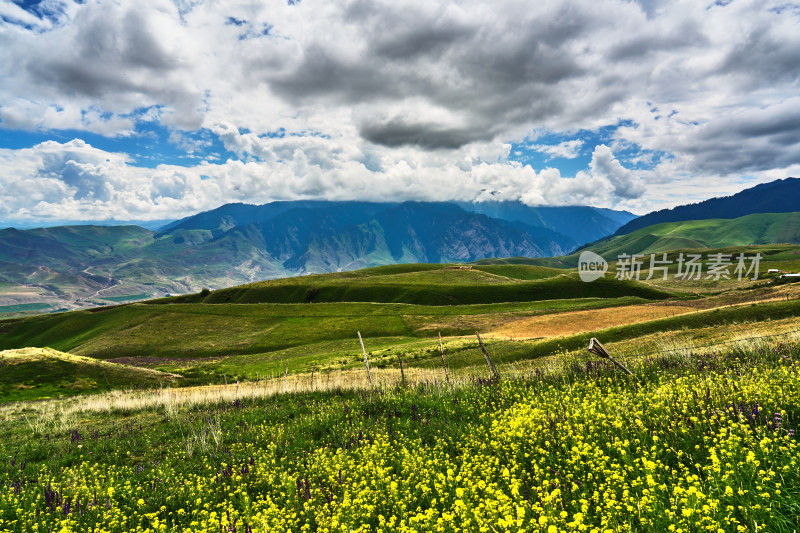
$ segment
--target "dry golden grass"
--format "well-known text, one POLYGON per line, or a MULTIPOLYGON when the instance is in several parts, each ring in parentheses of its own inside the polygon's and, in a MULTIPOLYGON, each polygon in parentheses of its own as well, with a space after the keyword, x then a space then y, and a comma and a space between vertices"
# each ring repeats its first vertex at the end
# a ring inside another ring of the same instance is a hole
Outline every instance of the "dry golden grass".
MULTIPOLYGON (((663 332, 624 341, 604 344, 614 357, 628 365, 633 365, 644 358, 663 356, 687 358, 691 355, 699 355, 744 347, 771 346, 781 342, 800 343, 800 317, 767 323, 741 325, 740 327, 722 326, 694 330, 663 332)), ((583 364, 590 360, 598 360, 583 347, 579 350, 565 351, 557 354, 530 360, 517 362, 512 365, 516 375, 525 375, 537 370, 548 372, 555 368, 561 368, 565 361, 571 360, 583 364)))
MULTIPOLYGON (((273 376, 259 381, 195 387, 150 389, 119 391, 62 399, 14 403, 0 405, 0 421, 23 416, 34 431, 43 432, 67 430, 77 425, 83 413, 98 412, 133 412, 143 410, 159 410, 171 417, 188 407, 270 397, 278 395, 314 391, 383 389, 397 387, 401 382, 401 370, 393 368, 372 368, 373 384, 369 383, 364 367, 284 376, 273 376)), ((731 344, 774 343, 784 340, 800 343, 800 317, 783 320, 736 326, 719 326, 693 330, 664 332, 606 345, 610 352, 623 361, 630 363, 641 357, 671 353, 704 353, 731 344)), ((490 377, 484 365, 450 370, 450 381, 446 381, 442 368, 405 368, 405 377, 407 385, 428 387, 434 390, 465 386, 476 376, 490 377)), ((497 365, 504 380, 528 376, 535 371, 552 372, 562 368, 565 360, 585 361, 590 357, 585 350, 576 350, 547 357, 497 365)))
POLYGON ((616 353, 626 357, 635 357, 656 354, 663 350, 689 346, 699 352, 718 350, 726 344, 739 341, 743 339, 777 336, 783 340, 790 339, 800 330, 800 317, 787 319, 755 323, 731 324, 688 330, 683 330, 661 332, 611 344, 609 346, 616 353))
MULTIPOLYGON (((605 347, 618 359, 631 363, 644 357, 664 355, 668 353, 689 354, 687 353, 701 354, 728 349, 736 344, 792 342, 800 342, 800 317, 788 319, 757 323, 729 324, 698 329, 682 330, 660 332, 618 342, 605 343, 605 347)), ((527 368, 535 368, 540 365, 551 366, 564 358, 577 358, 582 361, 594 358, 583 348, 521 363, 527 368)))
MULTIPOLYGON (((399 369, 371 368, 373 384, 369 383, 365 368, 327 372, 307 373, 284 376, 275 376, 259 381, 206 386, 118 391, 70 398, 0 404, 0 422, 23 416, 34 432, 66 431, 78 425, 84 413, 128 413, 144 410, 161 410, 167 416, 172 417, 187 407, 256 399, 280 395, 316 391, 386 389, 401 385, 401 373, 399 369)), ((443 369, 405 368, 406 386, 428 388, 433 391, 466 386, 472 382, 474 376, 490 377, 489 370, 482 366, 451 371, 447 382, 443 369)), ((517 362, 498 366, 503 379, 513 379, 528 375, 535 369, 548 372, 555 370, 557 365, 548 363, 517 362)))
POLYGON ((419 335, 434 335, 438 332, 454 329, 463 330, 463 329, 481 331, 491 330, 517 320, 526 313, 509 312, 511 313, 500 313, 473 315, 450 316, 445 320, 435 316, 403 315, 404 321, 412 331, 419 335))
MULTIPOLYGON (((0 415, 6 416, 23 411, 30 413, 37 419, 53 421, 57 418, 71 421, 81 412, 107 412, 118 411, 129 412, 143 409, 162 408, 169 414, 184 406, 230 402, 240 399, 264 398, 281 394, 307 392, 317 390, 347 390, 394 387, 401 382, 400 369, 372 369, 371 371, 373 382, 370 386, 365 369, 354 369, 323 372, 308 373, 273 377, 258 381, 193 387, 146 389, 119 391, 62 399, 12 403, 0 405, 0 415)), ((410 385, 446 386, 443 369, 405 369, 406 382, 410 385)), ((453 379, 453 385, 466 382, 466 378, 453 379)))
POLYGON ((568 312, 520 319, 501 326, 485 335, 486 337, 520 339, 544 338, 562 336, 597 330, 622 325, 648 321, 674 316, 696 311, 696 307, 685 305, 644 304, 611 308, 568 312))
POLYGON ((589 310, 573 311, 523 318, 499 324, 484 336, 488 338, 501 338, 522 340, 563 336, 675 316, 697 311, 741 305, 758 302, 770 302, 791 299, 800 297, 800 284, 771 287, 762 287, 746 291, 733 291, 697 300, 636 305, 589 310))
POLYGON ((182 376, 144 368, 133 367, 60 351, 48 348, 29 347, 25 348, 0 351, 0 365, 15 365, 39 361, 63 361, 68 363, 79 364, 108 369, 121 370, 128 370, 140 375, 151 375, 155 377, 174 378, 182 378, 182 376))

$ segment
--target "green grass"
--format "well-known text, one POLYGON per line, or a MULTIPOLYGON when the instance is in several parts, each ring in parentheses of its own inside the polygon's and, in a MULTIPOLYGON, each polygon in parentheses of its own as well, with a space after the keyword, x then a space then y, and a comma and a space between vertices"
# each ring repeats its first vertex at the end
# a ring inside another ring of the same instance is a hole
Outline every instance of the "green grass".
POLYGON ((549 267, 530 265, 510 264, 486 265, 481 264, 474 266, 475 270, 486 272, 500 276, 518 280, 536 280, 549 278, 558 275, 563 274, 563 270, 549 267))
MULTIPOLYGON (((26 346, 50 346, 57 349, 100 359, 123 357, 162 357, 193 358, 266 353, 289 348, 344 341, 352 348, 358 330, 367 339, 386 337, 398 338, 433 337, 439 332, 445 335, 471 334, 478 329, 482 331, 516 318, 556 312, 642 303, 647 301, 634 296, 613 299, 593 298, 453 306, 424 306, 404 304, 344 303, 308 304, 181 304, 159 305, 136 304, 50 315, 44 315, 0 322, 0 348, 20 348, 26 346)), ((269 370, 256 368, 252 372, 269 370)))
MULTIPOLYGON (((680 254, 692 253, 701 254, 704 264, 709 254, 721 253, 736 256, 743 253, 748 258, 761 253, 760 277, 765 278, 767 268, 778 268, 791 271, 800 271, 800 246, 793 244, 765 244, 743 245, 709 248, 703 244, 694 241, 675 242, 657 253, 668 253, 668 258, 673 264, 672 271, 677 270, 677 259, 680 254)), ((477 261, 473 265, 487 266, 519 265, 560 269, 565 270, 577 268, 580 254, 583 250, 590 250, 600 254, 610 262, 616 261, 620 254, 649 254, 657 252, 647 247, 652 238, 644 236, 643 241, 631 242, 629 247, 623 239, 627 236, 609 238, 592 243, 569 255, 551 258, 518 258, 488 259, 477 261)), ((607 276, 613 275, 614 266, 612 263, 610 272, 607 276)), ((651 227, 638 231, 650 230, 651 227)))
POLYGON ((797 346, 732 352, 710 357, 664 358, 634 367, 638 379, 627 379, 605 365, 588 366, 586 360, 565 361, 551 372, 497 383, 478 382, 452 387, 427 385, 408 389, 338 390, 181 407, 58 412, 60 405, 33 405, 0 412, 0 486, 0 530, 139 532, 163 524, 165 531, 220 531, 235 522, 238 530, 270 531, 395 529, 410 528, 423 531, 538 531, 544 526, 569 531, 579 523, 590 529, 640 532, 667 531, 670 525, 691 532, 700 524, 713 531, 792 531, 800 514, 800 470, 796 432, 800 411, 797 346), (58 495, 51 507, 45 500, 58 495))
POLYGON ((156 371, 109 363, 56 351, 51 349, 26 348, 19 350, 0 351, 0 403, 7 402, 70 396, 107 391, 115 389, 150 387, 176 382, 176 377, 156 371))
MULTIPOLYGON (((678 331, 683 332, 715 326, 736 326, 737 330, 750 324, 800 317, 800 301, 792 301, 751 304, 705 311, 567 336, 548 339, 517 340, 485 339, 485 343, 497 364, 548 358, 567 351, 580 351, 588 347, 590 337, 597 337, 607 344, 662 333, 678 331)), ((262 355, 242 355, 207 365, 206 370, 211 373, 225 372, 246 379, 252 379, 254 373, 259 372, 261 376, 282 372, 286 361, 290 361, 292 372, 309 372, 312 368, 335 367, 359 367, 363 365, 357 340, 351 337, 318 345, 302 346, 262 355)), ((397 356, 402 357, 408 367, 437 368, 441 365, 435 332, 431 331, 429 335, 416 338, 402 337, 386 337, 368 338, 367 343, 371 365, 397 367, 397 356)), ((486 363, 473 333, 481 328, 465 327, 460 331, 444 333, 448 335, 463 335, 444 341, 448 364, 453 369, 483 369, 486 363)))
MULTIPOLYGON (((591 337, 596 337, 604 343, 612 343, 670 332, 683 332, 715 326, 736 326, 737 331, 749 324, 763 324, 769 321, 800 317, 800 300, 749 304, 704 311, 566 336, 543 339, 517 340, 485 339, 485 343, 496 363, 510 363, 548 358, 565 352, 583 351, 587 348, 591 337)), ((389 365, 396 366, 396 358, 398 354, 406 360, 408 367, 437 368, 441 365, 437 344, 430 339, 417 344, 411 343, 395 346, 391 352, 379 351, 375 355, 383 356, 389 365)), ((458 369, 483 368, 486 362, 474 336, 452 339, 445 343, 448 365, 458 369)), ((357 365, 358 361, 353 359, 352 364, 357 365)))
MULTIPOLYGON (((186 303, 292 303, 315 302, 360 302, 405 303, 434 306, 583 298, 610 298, 633 296, 651 299, 662 299, 668 297, 669 293, 632 281, 602 280, 589 284, 583 283, 574 272, 535 279, 515 279, 490 272, 440 269, 435 271, 407 273, 388 276, 356 276, 340 274, 315 275, 262 282, 214 291, 207 296, 194 295, 154 301, 161 303, 181 302, 186 303)), ((542 276, 544 271, 537 269, 529 271, 529 276, 542 276)), ((524 275, 515 268, 515 276, 524 275)))
POLYGON ((782 243, 800 244, 800 213, 781 213, 777 214, 755 214, 733 219, 715 219, 664 223, 646 227, 628 234, 610 238, 590 245, 586 247, 607 258, 614 258, 624 253, 629 254, 639 253, 643 254, 660 253, 682 249, 724 248, 782 243))
MULTIPOLYGON (((361 332, 378 365, 397 366, 397 353, 408 359, 410 366, 438 365, 433 343, 439 333, 446 337, 471 336, 477 331, 490 332, 509 322, 537 315, 645 303, 680 294, 681 283, 672 283, 666 292, 643 283, 606 279, 584 284, 575 272, 505 261, 494 264, 473 265, 473 269, 456 269, 438 265, 394 265, 349 272, 275 280, 201 294, 71 312, 0 320, 0 349, 46 347, 102 360, 125 358, 149 366, 186 375, 185 384, 219 382, 227 376, 247 379, 284 372, 287 360, 293 373, 320 368, 346 368, 361 365, 356 332, 361 332)), ((622 339, 652 331, 691 327, 695 320, 756 320, 761 309, 769 316, 781 314, 771 307, 758 307, 752 312, 745 308, 703 318, 679 317, 600 333, 622 339)), ((500 362, 544 357, 565 343, 575 347, 589 341, 587 335, 564 340, 515 342, 489 340, 500 362)), ((456 367, 463 368, 483 363, 475 341, 446 341, 456 367)), ((765 255, 791 265, 798 247, 776 246, 759 248, 765 255)), ((794 308, 780 316, 795 316, 794 308)), ((742 299, 752 293, 742 292, 742 299)))
POLYGON ((590 337, 596 337, 603 342, 617 342, 662 332, 696 329, 727 324, 732 326, 750 323, 759 323, 775 320, 800 317, 800 300, 791 300, 778 302, 758 303, 715 309, 633 324, 625 325, 587 333, 540 341, 536 345, 532 353, 539 355, 551 355, 562 350, 575 350, 588 347, 590 337))
MULTIPOLYGON (((716 327, 735 331, 800 317, 800 299, 738 305, 556 338, 519 341, 485 338, 486 347, 506 377, 501 383, 478 380, 449 387, 429 382, 412 389, 382 387, 369 391, 337 390, 194 406, 120 407, 101 413, 67 410, 86 401, 4 405, 0 412, 0 486, 0 530, 86 530, 133 531, 165 525, 167 530, 221 531, 230 519, 254 525, 256 531, 372 528, 434 530, 441 518, 442 530, 535 530, 542 522, 569 531, 580 520, 600 529, 661 532, 674 523, 688 531, 700 524, 726 530, 763 528, 788 532, 799 514, 800 483, 797 439, 787 431, 800 421, 797 345, 783 343, 779 349, 633 361, 635 382, 585 357, 590 336, 609 344, 716 327), (42 498, 48 483, 73 504, 72 512, 46 507, 42 498), (780 431, 763 419, 746 422, 754 404, 784 417, 780 431), (523 360, 532 371, 523 378, 508 378, 523 360), (712 459, 728 450, 730 466, 712 459)), ((104 359, 133 358, 155 369, 184 375, 181 385, 282 376, 287 364, 292 377, 313 370, 328 376, 340 369, 364 368, 356 330, 362 333, 372 368, 396 367, 401 356, 409 373, 441 366, 437 332, 444 334, 446 359, 454 377, 489 376, 474 334, 521 318, 559 312, 648 303, 678 294, 679 283, 663 291, 646 284, 608 279, 582 284, 574 271, 558 270, 531 260, 482 261, 463 271, 436 265, 394 265, 351 272, 277 280, 178 298, 0 321, 0 348, 48 347, 0 353, 0 403, 178 383, 153 370, 107 363, 104 359)), ((798 265, 800 247, 772 245, 727 249, 764 252, 768 265, 798 265)), ((773 293, 765 280, 758 289, 741 292, 725 282, 711 301, 719 305, 773 293)))

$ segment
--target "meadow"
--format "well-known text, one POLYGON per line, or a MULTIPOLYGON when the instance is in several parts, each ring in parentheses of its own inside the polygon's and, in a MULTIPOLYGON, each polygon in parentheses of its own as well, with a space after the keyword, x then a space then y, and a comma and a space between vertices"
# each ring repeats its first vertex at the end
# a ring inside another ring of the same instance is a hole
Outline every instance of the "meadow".
MULTIPOLYGON (((800 409, 800 284, 782 284, 768 277, 744 283, 728 280, 714 286, 612 280, 584 285, 573 271, 505 259, 458 270, 440 265, 405 265, 277 281, 148 302, 0 321, 0 384, 0 531, 488 531, 797 531, 800 527, 800 456, 795 433, 800 409), (598 337, 634 375, 629 377, 585 351, 591 337, 598 337), (491 374, 475 333, 479 332, 500 377, 491 374), (362 334, 371 369, 369 380, 356 331, 362 334), (374 300, 344 299, 372 293, 374 300)), ((761 269, 800 266, 793 248, 774 247, 761 269)))
POLYGON ((2 410, 0 531, 586 531, 794 531, 800 514, 800 459, 795 432, 800 409, 800 350, 795 336, 775 343, 742 343, 726 351, 701 354, 668 352, 636 363, 633 378, 621 375, 605 362, 569 356, 552 366, 498 381, 484 378, 353 389, 341 387, 261 396, 243 394, 219 401, 139 407, 119 405, 108 411, 77 410, 70 415, 49 412, 51 405, 16 406, 2 410), (38 415, 42 424, 29 422, 38 415))

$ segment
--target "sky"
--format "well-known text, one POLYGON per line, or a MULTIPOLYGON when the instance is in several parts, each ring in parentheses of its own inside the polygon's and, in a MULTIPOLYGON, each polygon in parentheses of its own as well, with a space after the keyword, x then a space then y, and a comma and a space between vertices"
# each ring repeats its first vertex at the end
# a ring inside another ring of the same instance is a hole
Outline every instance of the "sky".
POLYGON ((408 200, 519 200, 530 205, 592 205, 640 213, 736 192, 759 183, 800 175, 800 2, 723 0, 489 0, 270 0, 243 2, 184 0, 0 0, 0 225, 47 225, 62 221, 171 220, 230 202, 260 203, 298 199, 395 201, 408 200))

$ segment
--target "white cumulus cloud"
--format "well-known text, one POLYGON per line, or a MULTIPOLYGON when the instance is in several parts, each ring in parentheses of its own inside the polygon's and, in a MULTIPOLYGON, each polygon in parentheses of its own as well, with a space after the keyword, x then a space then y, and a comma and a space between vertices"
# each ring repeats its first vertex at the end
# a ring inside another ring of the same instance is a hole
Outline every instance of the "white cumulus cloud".
POLYGON ((265 201, 278 198, 467 199, 490 197, 521 198, 530 203, 589 203, 643 210, 735 191, 743 186, 796 173, 800 160, 800 68, 800 10, 779 0, 741 0, 724 4, 687 0, 541 0, 468 0, 442 3, 423 0, 370 0, 257 3, 151 0, 133 2, 46 0, 31 10, 0 0, 0 128, 43 132, 73 130, 107 136, 137 138, 139 125, 147 120, 170 129, 170 142, 197 157, 205 148, 185 135, 201 128, 216 134, 237 159, 194 166, 145 168, 124 154, 101 154, 94 148, 61 141, 1 151, 6 166, 0 175, 3 216, 48 216, 61 210, 85 217, 162 218, 231 201, 265 201), (573 159, 594 150, 588 167, 570 177, 555 169, 534 169, 509 160, 509 142, 525 142, 536 130, 560 134, 563 143, 533 146, 551 158, 573 159), (633 173, 619 158, 620 147, 644 151, 639 160, 661 153, 654 167, 633 173), (622 124, 607 145, 592 146, 577 133, 622 124))

